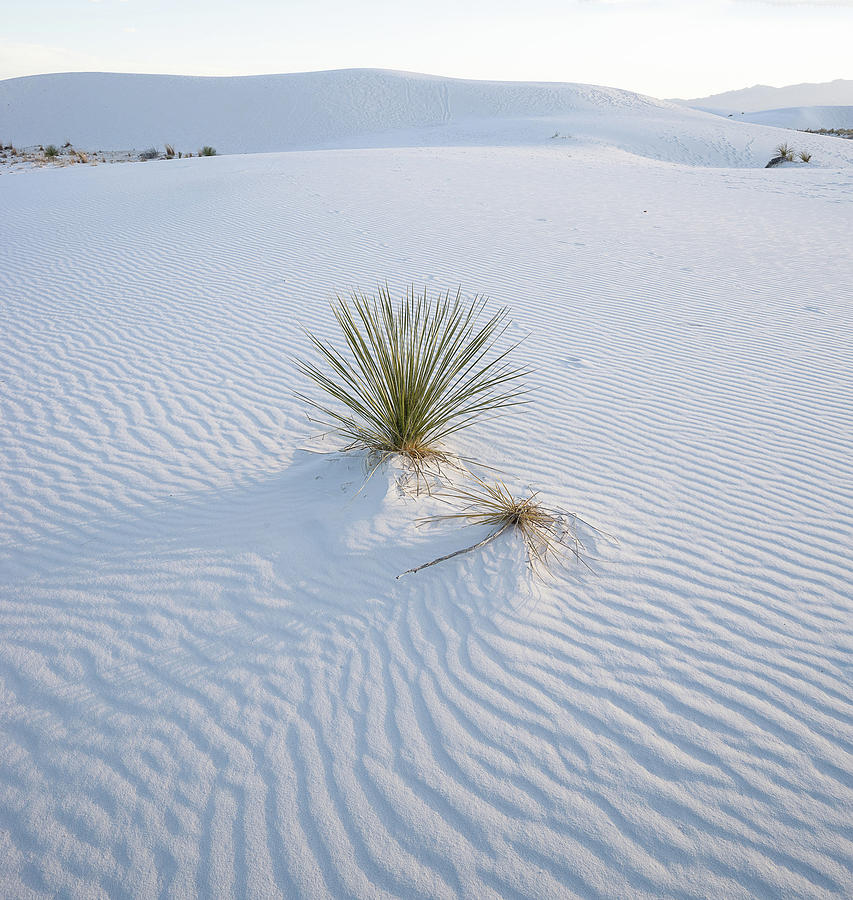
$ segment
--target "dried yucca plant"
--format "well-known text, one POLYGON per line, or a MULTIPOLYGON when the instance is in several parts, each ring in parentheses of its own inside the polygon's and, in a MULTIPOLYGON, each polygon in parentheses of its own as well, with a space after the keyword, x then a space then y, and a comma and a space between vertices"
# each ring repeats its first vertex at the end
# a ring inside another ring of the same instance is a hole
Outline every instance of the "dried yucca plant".
POLYGON ((538 491, 519 497, 514 495, 503 481, 487 482, 474 475, 475 485, 471 487, 447 489, 439 496, 448 502, 462 504, 458 511, 429 517, 420 521, 424 524, 450 520, 461 520, 468 524, 491 527, 490 533, 479 542, 408 570, 401 575, 412 574, 460 555, 480 549, 507 532, 515 532, 523 542, 530 567, 534 572, 549 568, 552 559, 558 559, 567 553, 589 568, 580 552, 585 549, 577 534, 576 523, 592 527, 574 514, 546 506, 540 501, 538 491))

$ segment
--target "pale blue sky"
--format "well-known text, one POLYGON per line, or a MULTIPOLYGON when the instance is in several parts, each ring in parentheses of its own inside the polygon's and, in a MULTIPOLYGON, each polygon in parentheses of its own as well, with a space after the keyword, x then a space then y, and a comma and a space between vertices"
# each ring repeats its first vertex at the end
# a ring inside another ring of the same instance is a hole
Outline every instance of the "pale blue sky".
POLYGON ((760 83, 778 85, 853 77, 853 0, 798 2, 791 0, 579 0, 434 0, 428 3, 376 0, 247 0, 241 3, 222 0, 7 0, 0 25, 0 78, 59 71, 109 71, 217 75, 277 73, 351 67, 381 67, 460 77, 584 82, 611 85, 663 97, 694 97, 760 83))

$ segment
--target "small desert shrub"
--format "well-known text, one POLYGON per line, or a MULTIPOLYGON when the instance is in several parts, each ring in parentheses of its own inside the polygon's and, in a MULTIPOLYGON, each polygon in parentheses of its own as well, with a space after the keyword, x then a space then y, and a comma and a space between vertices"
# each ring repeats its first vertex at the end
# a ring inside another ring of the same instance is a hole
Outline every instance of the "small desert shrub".
POLYGON ((439 496, 450 502, 463 504, 456 512, 438 515, 420 520, 424 523, 452 520, 462 520, 469 525, 487 526, 491 529, 489 534, 477 543, 406 571, 402 575, 411 574, 459 555, 477 550, 509 531, 515 531, 523 542, 531 569, 548 568, 550 561, 567 552, 586 565, 581 555, 583 546, 577 535, 575 525, 581 520, 575 515, 543 505, 535 491, 519 498, 501 480, 489 483, 474 476, 476 484, 472 487, 446 490, 439 496))
POLYGON ((45 157, 52 159, 58 157, 59 153, 58 148, 54 145, 51 144, 44 148, 45 157))
POLYGON ((139 159, 147 161, 147 160, 158 159, 159 153, 155 147, 151 147, 146 149, 139 153, 139 159))
POLYGON ((439 448, 444 439, 490 414, 519 403, 524 392, 518 381, 527 371, 506 361, 514 346, 499 350, 496 345, 508 326, 506 308, 484 319, 485 298, 476 297, 470 302, 448 292, 432 298, 409 289, 399 303, 393 303, 387 284, 372 299, 355 291, 349 301, 339 298, 331 308, 343 335, 343 350, 307 334, 320 356, 320 364, 297 360, 298 369, 326 394, 326 402, 298 395, 322 415, 322 421, 347 440, 347 449, 364 449, 382 458, 399 453, 420 472, 422 465, 449 459, 439 448), (328 398, 338 405, 327 406, 328 398))
POLYGON ((794 152, 792 147, 791 147, 785 142, 784 142, 777 146, 776 151, 777 155, 783 158, 787 161, 793 161, 793 156, 794 152))
POLYGON ((199 156, 203 156, 207 157, 212 156, 216 156, 217 152, 215 148, 211 146, 205 145, 199 152, 199 156))
POLYGON ((809 151, 805 150, 800 150, 798 156, 800 160, 805 163, 809 163, 812 157, 812 155, 809 151))
POLYGON ((73 153, 79 163, 88 163, 88 155, 83 151, 76 149, 74 149, 73 153))
POLYGON ((167 143, 165 146, 165 154, 167 159, 171 159, 175 157, 175 150, 173 146, 167 143))

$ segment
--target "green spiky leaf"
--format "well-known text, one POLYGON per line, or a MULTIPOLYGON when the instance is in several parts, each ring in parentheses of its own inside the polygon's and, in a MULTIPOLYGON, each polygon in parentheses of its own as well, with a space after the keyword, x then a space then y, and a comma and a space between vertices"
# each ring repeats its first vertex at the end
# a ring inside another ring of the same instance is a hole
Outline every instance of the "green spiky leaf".
POLYGON ((432 298, 409 289, 399 303, 393 303, 387 284, 374 298, 355 291, 348 300, 338 297, 331 308, 343 338, 342 348, 308 335, 320 361, 297 360, 298 369, 325 393, 324 399, 298 394, 321 415, 322 420, 347 439, 349 445, 383 453, 403 453, 418 459, 438 452, 441 441, 489 414, 521 402, 526 391, 518 382, 529 370, 513 365, 507 358, 517 344, 499 350, 497 346, 508 325, 506 308, 485 316, 485 298, 464 301, 459 290, 454 296, 447 292, 432 298))

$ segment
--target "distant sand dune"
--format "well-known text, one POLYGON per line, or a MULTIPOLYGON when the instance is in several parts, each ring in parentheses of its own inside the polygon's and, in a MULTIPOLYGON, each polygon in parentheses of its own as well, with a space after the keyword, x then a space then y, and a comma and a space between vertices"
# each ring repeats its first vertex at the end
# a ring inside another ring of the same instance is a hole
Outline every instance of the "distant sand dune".
MULTIPOLYGON (((737 121, 790 129, 853 129, 853 106, 815 106, 811 107, 796 107, 764 110, 742 114, 734 113, 731 117, 737 121)), ((719 115, 728 115, 722 111, 719 115)), ((800 137, 800 141, 808 139, 800 137)))
MULTIPOLYGON (((178 151, 196 153, 205 143, 224 153, 369 146, 513 145, 542 146, 552 140, 564 146, 613 146, 633 154, 671 162, 711 166, 764 166, 781 137, 774 130, 730 122, 683 106, 622 90, 578 84, 473 81, 380 70, 358 69, 283 75, 217 78, 97 73, 74 73, 34 76, 0 81, 0 139, 22 146, 70 141, 88 150, 140 149, 172 143, 178 151)), ((851 158, 829 141, 814 156, 814 165, 836 165, 851 158)))

